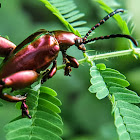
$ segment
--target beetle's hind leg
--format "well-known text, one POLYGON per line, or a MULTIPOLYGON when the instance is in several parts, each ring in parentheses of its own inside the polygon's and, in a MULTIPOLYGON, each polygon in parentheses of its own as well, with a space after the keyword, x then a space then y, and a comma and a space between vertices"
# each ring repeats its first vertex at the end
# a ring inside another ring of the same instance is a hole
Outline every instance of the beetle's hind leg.
POLYGON ((18 96, 13 96, 6 93, 2 93, 2 89, 4 88, 4 82, 3 85, 0 85, 0 98, 1 98, 7 101, 13 102, 17 102, 22 101, 21 108, 22 112, 22 116, 28 116, 26 117, 31 118, 31 116, 29 114, 28 107, 25 102, 26 102, 26 96, 16 95, 18 96))
MULTIPOLYGON (((24 96, 19 95, 15 96, 10 95, 6 93, 2 93, 2 91, 5 86, 5 84, 1 84, 3 85, 0 84, 0 92, 0 98, 6 100, 6 101, 15 102, 21 101, 26 99, 26 97, 24 96)), ((3 82, 0 82, 1 83, 3 82)))
POLYGON ((66 54, 66 51, 62 51, 63 59, 63 63, 67 65, 66 66, 64 70, 64 75, 69 76, 71 76, 70 73, 72 71, 71 67, 78 68, 79 66, 79 64, 76 58, 73 57, 66 54))
POLYGON ((30 117, 28 107, 26 104, 26 100, 23 100, 21 105, 22 115, 23 117, 26 116, 31 119, 31 115, 30 117))
POLYGON ((2 90, 7 87, 10 87, 15 90, 18 89, 24 88, 30 85, 37 80, 38 76, 37 72, 36 72, 32 70, 23 70, 25 71, 20 71, 13 74, 7 77, 2 79, 0 82, 0 98, 1 98, 8 101, 13 102, 23 101, 22 102, 21 108, 22 110, 22 115, 24 116, 28 116, 30 119, 31 117, 29 114, 28 108, 25 102, 26 102, 26 96, 16 95, 18 96, 13 96, 6 93, 2 93, 2 90))
POLYGON ((26 99, 26 97, 18 95, 16 96, 12 96, 6 93, 2 93, 3 88, 8 87, 10 87, 15 90, 15 89, 19 89, 24 88, 30 85, 37 80, 38 76, 38 75, 35 71, 31 70, 26 70, 24 71, 20 71, 13 74, 7 77, 2 79, 0 82, 0 98, 1 98, 8 101, 15 102, 21 101, 26 99))

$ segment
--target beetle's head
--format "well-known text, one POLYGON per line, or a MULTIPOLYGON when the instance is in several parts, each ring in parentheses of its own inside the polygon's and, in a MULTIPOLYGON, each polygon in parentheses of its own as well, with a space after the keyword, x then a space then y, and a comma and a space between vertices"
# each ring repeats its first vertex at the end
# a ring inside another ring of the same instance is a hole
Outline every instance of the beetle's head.
POLYGON ((83 39, 81 38, 79 38, 75 40, 75 46, 77 46, 79 50, 83 50, 81 51, 85 52, 86 48, 84 44, 83 43, 83 39))

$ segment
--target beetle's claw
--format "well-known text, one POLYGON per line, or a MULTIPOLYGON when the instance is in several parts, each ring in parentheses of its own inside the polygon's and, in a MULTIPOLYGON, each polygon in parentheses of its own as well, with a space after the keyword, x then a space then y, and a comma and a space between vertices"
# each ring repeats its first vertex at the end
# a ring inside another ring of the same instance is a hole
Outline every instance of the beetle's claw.
POLYGON ((64 75, 67 76, 71 76, 70 73, 72 70, 70 64, 71 63, 67 63, 64 71, 64 75))
POLYGON ((41 84, 42 84, 47 81, 47 78, 45 77, 44 76, 41 80, 41 84))
POLYGON ((45 83, 44 82, 43 78, 42 80, 41 78, 41 84, 45 83))
POLYGON ((23 100, 21 105, 22 115, 23 117, 26 116, 31 119, 32 118, 29 114, 28 106, 26 104, 26 100, 23 100))
POLYGON ((63 64, 66 64, 68 61, 66 57, 64 58, 63 59, 63 64))

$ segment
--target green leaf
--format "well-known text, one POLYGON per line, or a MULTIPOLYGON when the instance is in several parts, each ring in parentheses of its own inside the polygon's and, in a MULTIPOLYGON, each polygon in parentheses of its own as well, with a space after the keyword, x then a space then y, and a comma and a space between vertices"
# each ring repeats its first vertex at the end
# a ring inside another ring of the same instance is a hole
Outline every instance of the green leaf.
POLYGON ((16 104, 16 108, 19 109, 21 109, 21 106, 22 102, 17 102, 16 104))
POLYGON ((105 70, 106 69, 106 65, 103 63, 98 63, 100 64, 96 64, 96 67, 100 70, 105 70))
MULTIPOLYGON (((62 135, 63 131, 62 132, 62 127, 63 123, 61 117, 56 113, 60 113, 61 111, 59 107, 57 107, 61 105, 61 103, 55 96, 57 95, 55 91, 49 88, 43 87, 41 87, 38 91, 30 90, 29 89, 29 93, 27 97, 27 103, 29 107, 29 110, 30 114, 32 117, 31 119, 27 118, 18 118, 14 120, 5 126, 6 136, 7 140, 18 140, 24 138, 22 139, 31 140, 47 140, 45 139, 54 140, 61 140, 60 136, 62 135)), ((26 88, 26 92, 28 91, 26 88)))
POLYGON ((125 87, 129 86, 129 83, 126 79, 125 81, 126 77, 119 72, 115 70, 111 69, 107 69, 109 68, 106 69, 101 71, 101 75, 102 75, 105 82, 108 86, 108 87, 112 86, 116 86, 114 85, 121 87, 125 87))
POLYGON ((126 79, 126 77, 122 74, 110 71, 103 71, 102 74, 103 77, 117 77, 121 79, 126 79))
POLYGON ((85 21, 77 21, 70 24, 74 27, 78 27, 76 26, 82 25, 88 23, 85 21))
POLYGON ((120 93, 126 93, 130 94, 137 95, 137 93, 128 89, 120 87, 112 87, 114 86, 110 87, 110 89, 109 90, 111 94, 113 93, 117 93, 115 92, 120 93))
POLYGON ((5 131, 10 132, 12 131, 10 130, 13 130, 17 129, 17 125, 19 130, 20 128, 24 127, 27 127, 31 125, 32 123, 31 119, 26 118, 22 118, 22 119, 15 121, 6 125, 5 126, 5 131), (22 121, 22 125, 18 125, 21 123, 22 121))
MULTIPOLYGON (((126 139, 131 139, 136 140, 140 138, 140 108, 138 106, 131 104, 127 102, 118 100, 116 103, 116 108, 114 114, 115 120, 115 124, 117 128, 117 131, 119 135, 119 139, 125 140, 124 139, 128 140, 126 139)), ((132 95, 134 95, 133 93, 132 95)))
POLYGON ((125 93, 114 93, 115 99, 117 100, 121 100, 126 101, 130 103, 140 103, 140 97, 136 95, 125 93))
POLYGON ((2 104, 4 103, 0 102, 0 107, 4 105, 2 104))
MULTIPOLYGON (((100 70, 99 70, 94 66, 93 65, 90 69, 90 73, 91 77, 92 77, 90 81, 92 85, 90 86, 89 91, 92 93, 96 93, 97 98, 100 99, 101 99, 105 97, 109 94, 108 88, 113 86, 114 87, 125 87, 129 86, 129 83, 126 79, 125 81, 126 77, 117 71, 116 70, 105 68, 107 67, 103 64, 99 64, 97 65, 100 70)), ((128 94, 128 96, 124 94, 116 97, 119 98, 117 99, 124 98, 130 102, 132 95, 131 95, 130 99, 128 94)), ((138 103, 139 101, 139 97, 135 96, 133 96, 133 100, 132 102, 138 103)), ((119 92, 118 96, 120 94, 119 92)), ((116 93, 115 94, 116 96, 116 93)))
POLYGON ((42 92, 48 94, 52 96, 57 96, 57 93, 53 90, 51 88, 45 87, 41 86, 43 87, 40 87, 40 92, 42 92))
MULTIPOLYGON (((112 72, 120 74, 120 72, 114 69, 108 68, 106 68, 105 71, 108 72, 112 72)), ((103 72, 104 72, 104 71, 103 70, 103 72)))
POLYGON ((140 103, 140 97, 134 92, 125 88, 119 87, 110 87, 109 92, 111 93, 109 94, 114 94, 115 98, 115 100, 122 100, 126 101, 130 103, 140 103))
MULTIPOLYGON (((57 135, 56 135, 48 130, 45 129, 37 126, 38 127, 33 127, 32 135, 33 135, 41 139, 42 140, 47 140, 45 139, 52 140, 63 140, 57 135)), ((32 139, 33 139, 33 138, 32 137, 32 139)))
POLYGON ((111 81, 111 82, 121 85, 123 87, 128 87, 130 85, 129 82, 123 79, 114 77, 104 77, 105 82, 107 83, 111 81))
POLYGON ((45 99, 46 99, 54 104, 58 106, 62 105, 61 101, 59 100, 55 97, 53 95, 47 94, 43 92, 42 93, 41 91, 40 98, 45 99))
POLYGON ((99 71, 95 66, 92 66, 90 69, 91 78, 92 77, 90 81, 92 85, 90 86, 89 91, 92 93, 96 93, 97 98, 101 99, 103 96, 102 90, 105 94, 108 90, 109 92, 109 96, 108 96, 112 103, 113 107, 112 108, 113 113, 114 111, 114 115, 115 121, 114 122, 119 136, 119 140, 129 140, 133 139, 136 140, 140 138, 140 108, 137 106, 129 103, 140 103, 140 98, 137 94, 137 93, 132 91, 125 88, 126 87, 129 85, 129 82, 127 81, 125 76, 119 72, 113 69, 108 68, 104 69, 100 68, 100 65, 101 64, 97 65, 99 67, 99 71), (105 88, 105 92, 104 90, 105 88))
POLYGON ((92 93, 96 93, 96 97, 99 99, 102 99, 106 97, 109 93, 109 92, 103 79, 102 76, 101 77, 99 70, 95 67, 97 66, 92 66, 90 69, 90 73, 91 77, 92 77, 90 81, 92 85, 89 87, 89 91, 92 93))
POLYGON ((119 110, 117 107, 114 112, 115 120, 115 125, 117 129, 117 131, 119 135, 119 140, 130 140, 130 138, 129 134, 126 129, 125 124, 124 126, 123 120, 119 112, 119 110))
POLYGON ((38 101, 40 105, 45 106, 49 109, 53 111, 53 112, 60 113, 61 112, 59 108, 55 105, 49 101, 41 98, 40 97, 39 101, 38 101))
POLYGON ((78 13, 80 14, 73 15, 73 16, 68 18, 67 20, 68 22, 72 22, 81 18, 85 16, 84 15, 83 13, 78 13))

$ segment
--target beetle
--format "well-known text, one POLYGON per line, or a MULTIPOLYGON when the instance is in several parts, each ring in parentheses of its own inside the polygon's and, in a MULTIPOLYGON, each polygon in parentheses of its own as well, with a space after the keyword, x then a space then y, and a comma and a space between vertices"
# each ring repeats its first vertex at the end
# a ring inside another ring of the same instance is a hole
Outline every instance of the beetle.
POLYGON ((21 110, 22 108, 22 115, 31 118, 29 114, 28 108, 26 104, 26 96, 13 96, 2 92, 5 87, 10 87, 14 90, 24 88, 30 85, 35 82, 40 75, 40 72, 44 70, 45 71, 43 74, 42 83, 46 81, 48 79, 52 77, 53 77, 56 72, 57 68, 57 62, 56 58, 61 50, 63 58, 63 63, 66 65, 64 71, 64 75, 69 76, 70 76, 71 67, 78 68, 79 64, 77 60, 73 57, 66 54, 67 49, 73 45, 74 45, 80 50, 84 52, 86 51, 85 44, 92 41, 121 37, 130 39, 136 46, 138 45, 135 39, 133 39, 130 35, 120 34, 115 34, 104 36, 97 37, 87 40, 87 38, 92 31, 94 30, 114 15, 120 12, 124 12, 124 10, 122 9, 117 9, 106 16, 98 23, 89 30, 86 35, 82 38, 81 38, 73 33, 65 31, 58 30, 50 32, 44 29, 39 30, 28 37, 21 43, 17 46, 13 43, 6 39, 2 37, 0 37, 0 56, 5 57, 0 67, 0 98, 1 98, 8 101, 15 102, 22 101, 21 110), (51 69, 46 69, 51 65, 52 63, 52 65, 51 69))

